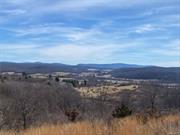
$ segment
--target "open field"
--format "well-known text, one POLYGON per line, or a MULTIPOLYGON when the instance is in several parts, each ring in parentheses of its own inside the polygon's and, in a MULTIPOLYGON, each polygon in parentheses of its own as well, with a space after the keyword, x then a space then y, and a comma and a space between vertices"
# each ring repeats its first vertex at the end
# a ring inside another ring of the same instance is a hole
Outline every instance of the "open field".
POLYGON ((118 93, 124 90, 132 90, 132 91, 137 89, 138 87, 137 85, 133 85, 121 86, 115 85, 112 85, 108 86, 99 86, 95 87, 97 86, 91 87, 85 87, 77 88, 75 89, 81 93, 81 95, 89 97, 95 97, 99 96, 104 93, 105 94, 111 95, 112 94, 118 93))
POLYGON ((86 121, 82 121, 74 123, 65 124, 51 125, 46 125, 39 127, 34 128, 30 128, 24 131, 18 132, 19 133, 11 131, 10 132, 6 132, 0 131, 0 135, 180 135, 180 116, 176 115, 177 116, 170 116, 162 117, 157 119, 153 119, 153 118, 147 121, 147 123, 143 123, 143 121, 134 117, 128 117, 123 119, 117 120, 116 119, 109 123, 108 124, 102 121, 96 121, 92 122, 86 121))

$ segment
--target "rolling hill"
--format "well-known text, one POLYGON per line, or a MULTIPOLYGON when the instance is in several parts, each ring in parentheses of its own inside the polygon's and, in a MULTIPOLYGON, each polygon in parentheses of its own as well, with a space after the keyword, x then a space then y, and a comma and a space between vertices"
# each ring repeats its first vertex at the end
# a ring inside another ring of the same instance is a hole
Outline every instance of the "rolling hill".
POLYGON ((158 80, 174 82, 180 83, 180 67, 172 67, 168 68, 162 67, 144 67, 142 68, 128 68, 118 69, 114 70, 111 72, 112 76, 119 78, 138 79, 158 79, 158 80))
POLYGON ((76 66, 89 68, 102 69, 111 69, 126 68, 132 68, 145 67, 145 66, 133 64, 129 64, 119 63, 115 63, 111 64, 79 64, 76 66))
POLYGON ((69 65, 58 63, 38 63, 40 62, 32 63, 20 63, 4 62, 0 62, 0 72, 18 72, 37 73, 42 73, 61 72, 73 72, 78 73, 87 71, 90 67, 91 68, 100 70, 109 69, 113 70, 109 73, 114 77, 118 78, 137 79, 156 79, 160 80, 165 81, 180 83, 180 67, 171 67, 167 68, 163 67, 147 66, 144 66, 132 64, 124 64, 120 63, 112 64, 83 64, 73 65, 69 65))
POLYGON ((35 72, 56 72, 60 71, 77 72, 85 71, 89 68, 102 69, 112 69, 125 68, 142 67, 138 65, 124 64, 90 64, 83 64, 73 65, 69 65, 58 63, 42 63, 38 62, 34 63, 20 63, 4 62, 0 62, 0 71, 3 72, 11 71, 18 72, 26 72, 30 73, 35 72))

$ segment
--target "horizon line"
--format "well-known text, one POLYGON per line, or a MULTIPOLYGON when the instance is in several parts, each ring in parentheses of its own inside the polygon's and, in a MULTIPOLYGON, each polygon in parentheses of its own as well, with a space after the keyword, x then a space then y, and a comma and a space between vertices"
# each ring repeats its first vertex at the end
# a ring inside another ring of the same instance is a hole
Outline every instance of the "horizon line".
POLYGON ((37 63, 44 64, 59 64, 71 66, 86 65, 108 65, 119 64, 136 66, 149 67, 160 67, 169 68, 171 67, 176 68, 180 68, 180 66, 166 66, 152 65, 138 64, 136 64, 132 63, 134 64, 130 63, 123 63, 119 62, 118 64, 118 62, 112 63, 81 63, 73 64, 69 64, 58 62, 43 62, 39 61, 29 62, 31 61, 27 62, 29 61, 22 62, 8 61, 0 61, 0 63, 8 63, 23 64, 33 64, 37 63))

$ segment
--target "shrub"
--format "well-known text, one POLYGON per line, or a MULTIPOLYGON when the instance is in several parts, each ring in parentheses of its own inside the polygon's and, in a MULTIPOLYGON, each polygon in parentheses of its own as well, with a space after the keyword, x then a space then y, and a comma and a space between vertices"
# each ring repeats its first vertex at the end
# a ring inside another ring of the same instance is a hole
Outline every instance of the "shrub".
POLYGON ((61 81, 60 80, 59 77, 56 77, 55 80, 57 82, 61 81))
POLYGON ((122 103, 121 107, 118 107, 113 110, 112 115, 114 118, 122 118, 128 116, 132 114, 132 110, 131 110, 126 106, 123 104, 122 103))
POLYGON ((75 109, 71 109, 73 110, 69 110, 65 111, 65 115, 69 118, 67 119, 71 121, 74 122, 79 114, 77 110, 75 109))

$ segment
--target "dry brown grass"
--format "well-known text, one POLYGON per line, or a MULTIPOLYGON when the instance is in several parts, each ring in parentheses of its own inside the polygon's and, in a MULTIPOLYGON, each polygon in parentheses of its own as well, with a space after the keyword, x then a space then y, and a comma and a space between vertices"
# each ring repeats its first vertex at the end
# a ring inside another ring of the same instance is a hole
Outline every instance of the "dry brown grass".
POLYGON ((112 123, 108 124, 102 121, 98 121, 92 122, 86 121, 67 124, 51 125, 45 125, 40 127, 27 129, 27 130, 19 132, 19 133, 11 131, 12 132, 0 132, 0 135, 180 135, 180 133, 178 133, 178 130, 180 130, 180 116, 168 116, 157 119, 151 119, 145 124, 140 121, 142 120, 138 120, 134 117, 131 117, 120 120, 113 120, 112 123))
POLYGON ((118 93, 124 90, 136 90, 138 86, 136 85, 119 86, 115 85, 112 85, 110 86, 100 86, 94 87, 96 86, 92 87, 85 87, 77 88, 76 90, 83 96, 91 97, 95 97, 99 96, 103 93, 105 93, 109 95, 113 94, 118 93))

